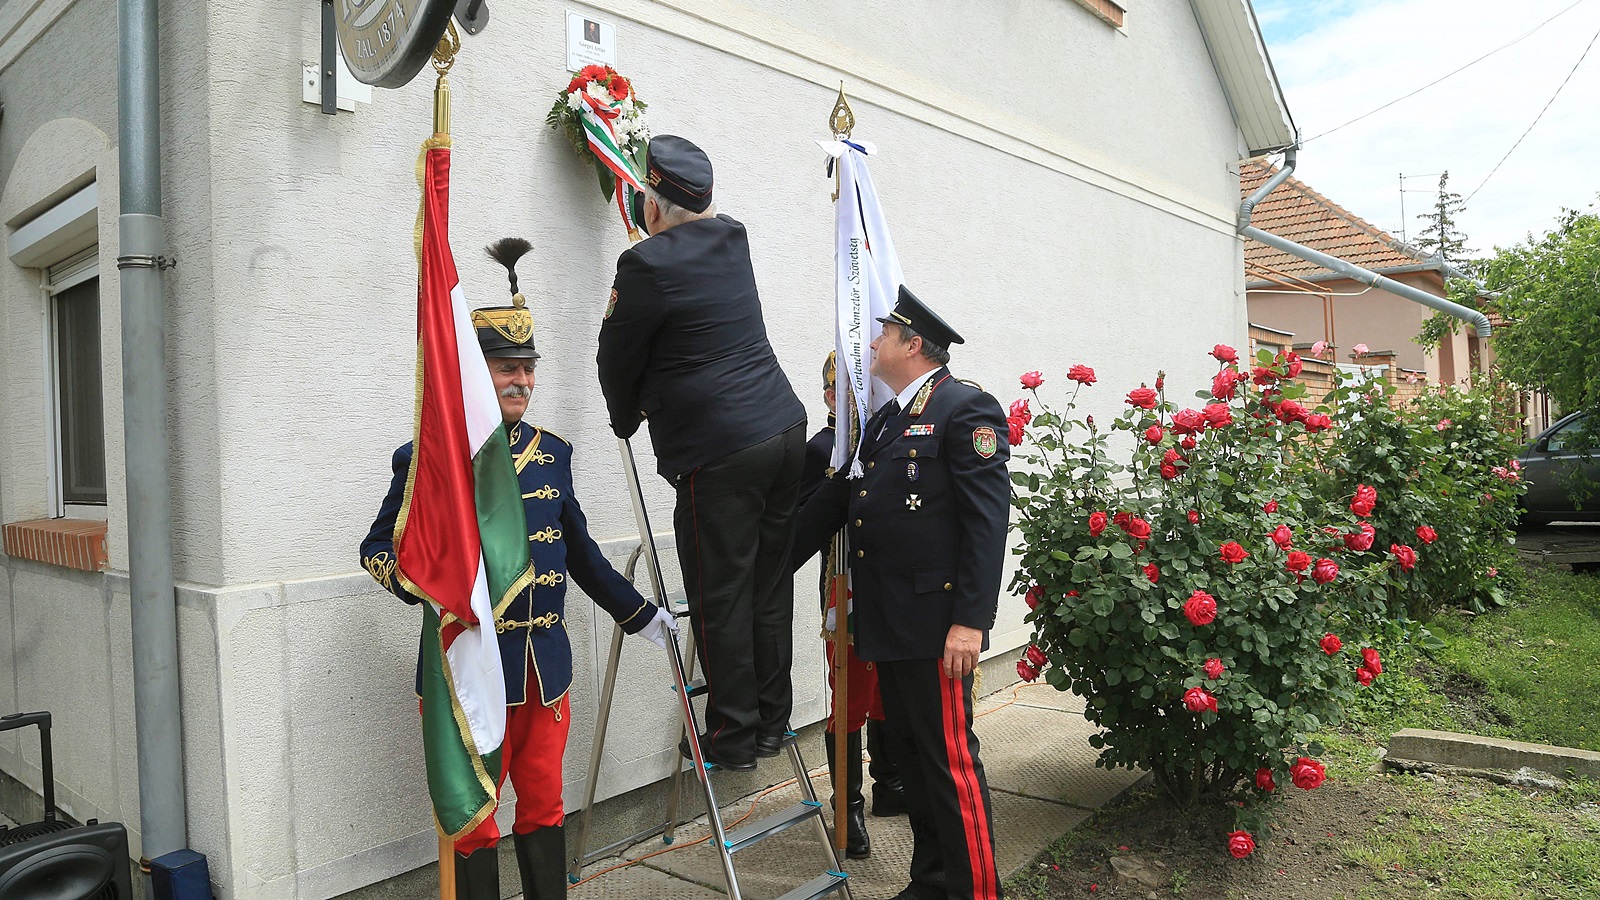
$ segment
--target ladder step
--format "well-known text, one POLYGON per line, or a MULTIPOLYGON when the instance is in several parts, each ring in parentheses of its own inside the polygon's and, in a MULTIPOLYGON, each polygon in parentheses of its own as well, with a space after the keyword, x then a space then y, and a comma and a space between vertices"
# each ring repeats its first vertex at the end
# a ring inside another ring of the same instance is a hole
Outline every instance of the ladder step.
POLYGON ((782 895, 778 900, 816 900, 840 889, 847 883, 848 875, 842 872, 827 872, 782 895))
POLYGON ((821 804, 803 801, 731 832, 727 833, 724 844, 729 854, 748 848, 766 838, 778 833, 797 823, 821 814, 821 804))
MULTIPOLYGON (((688 696, 692 698, 702 696, 707 693, 707 686, 703 677, 694 679, 686 686, 688 696)), ((676 692, 675 684, 672 689, 676 692)))

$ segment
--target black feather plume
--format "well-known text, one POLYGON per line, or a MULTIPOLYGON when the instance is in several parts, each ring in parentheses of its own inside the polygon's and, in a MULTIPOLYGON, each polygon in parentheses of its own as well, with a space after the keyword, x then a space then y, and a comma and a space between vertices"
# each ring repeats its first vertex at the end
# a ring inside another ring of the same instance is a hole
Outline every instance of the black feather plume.
POLYGON ((518 291, 517 278, 515 267, 518 260, 532 249, 531 243, 525 239, 517 237, 508 237, 499 239, 485 248, 488 256, 508 270, 511 292, 514 296, 518 291))

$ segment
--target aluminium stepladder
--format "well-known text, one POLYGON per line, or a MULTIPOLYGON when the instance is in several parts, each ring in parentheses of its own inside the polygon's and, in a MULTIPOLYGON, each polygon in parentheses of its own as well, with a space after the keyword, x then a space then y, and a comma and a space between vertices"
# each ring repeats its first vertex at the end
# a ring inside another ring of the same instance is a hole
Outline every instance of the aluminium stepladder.
MULTIPOLYGON (((793 732, 786 734, 781 746, 792 766, 801 796, 801 802, 732 831, 724 827, 711 777, 716 765, 705 762, 698 738, 700 732, 692 700, 705 692, 704 679, 693 679, 694 639, 691 629, 685 650, 671 640, 666 652, 679 711, 679 736, 687 741, 692 757, 691 762, 704 798, 711 835, 707 842, 717 852, 730 900, 743 900, 733 860, 734 854, 798 824, 810 823, 824 850, 826 867, 822 873, 782 895, 778 900, 814 900, 833 894, 851 900, 848 881, 822 815, 823 804, 817 800, 793 732)), ((670 784, 665 823, 586 854, 586 849, 624 632, 615 627, 596 722, 577 846, 569 863, 569 881, 576 882, 583 866, 622 847, 659 833, 668 845, 674 841, 684 765, 676 765, 670 784)), ((631 446, 625 438, 619 444, 641 541, 628 562, 625 576, 631 579, 641 557, 645 561, 656 605, 682 619, 688 612, 673 607, 668 597, 631 446)))

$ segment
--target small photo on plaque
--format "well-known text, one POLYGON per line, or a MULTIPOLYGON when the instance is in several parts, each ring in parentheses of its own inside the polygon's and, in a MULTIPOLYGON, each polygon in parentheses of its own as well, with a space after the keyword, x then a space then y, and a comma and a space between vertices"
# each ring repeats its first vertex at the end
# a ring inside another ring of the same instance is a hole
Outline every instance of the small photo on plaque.
POLYGON ((590 17, 586 14, 567 10, 566 45, 567 58, 566 63, 568 71, 575 72, 588 65, 616 65, 616 28, 612 23, 590 17))

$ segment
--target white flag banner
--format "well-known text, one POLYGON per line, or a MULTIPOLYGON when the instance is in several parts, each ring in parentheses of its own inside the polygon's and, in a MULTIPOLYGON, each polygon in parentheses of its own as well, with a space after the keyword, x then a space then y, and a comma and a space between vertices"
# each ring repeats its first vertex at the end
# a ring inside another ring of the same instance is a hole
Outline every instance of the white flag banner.
POLYGON ((871 376, 871 344, 883 327, 876 320, 891 313, 904 278, 868 167, 866 157, 875 153, 873 144, 849 141, 817 141, 838 166, 839 196, 836 205, 836 419, 839 424, 831 465, 837 469, 850 462, 850 478, 864 475, 860 461, 853 459, 852 435, 859 441, 870 415, 893 395, 886 385, 871 376))

